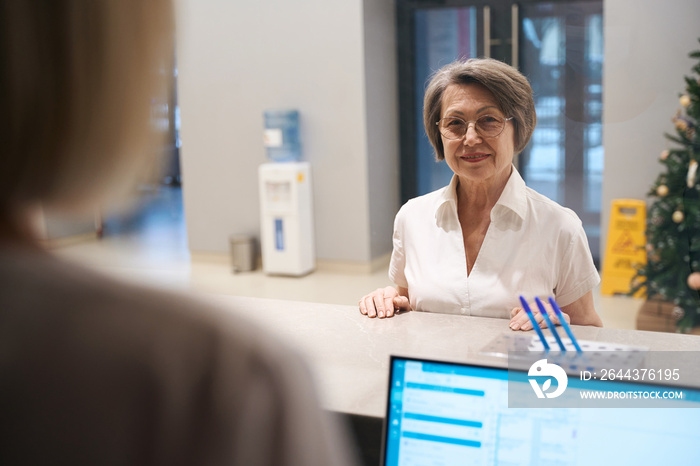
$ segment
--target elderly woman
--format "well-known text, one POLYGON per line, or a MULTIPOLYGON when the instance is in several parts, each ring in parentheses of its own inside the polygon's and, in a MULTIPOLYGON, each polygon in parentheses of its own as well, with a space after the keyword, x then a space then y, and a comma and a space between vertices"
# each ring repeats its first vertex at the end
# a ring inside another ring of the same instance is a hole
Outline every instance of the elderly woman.
MULTIPOLYGON (((511 66, 492 59, 470 59, 449 64, 435 74, 426 91, 424 103, 424 125, 438 160, 444 160, 454 173, 449 186, 411 200, 396 215, 389 277, 397 286, 377 290, 359 300, 360 311, 370 317, 391 317, 396 310, 413 310, 510 319, 509 325, 512 330, 528 330, 532 328, 527 316, 519 306, 519 294, 529 298, 555 296, 567 320, 574 324, 603 326, 595 310, 591 290, 600 282, 581 222, 574 212, 557 204, 527 187, 513 164, 514 155, 523 150, 532 135, 536 121, 532 90, 526 78, 511 66)), ((535 318, 542 324, 543 318, 538 313, 535 318)))

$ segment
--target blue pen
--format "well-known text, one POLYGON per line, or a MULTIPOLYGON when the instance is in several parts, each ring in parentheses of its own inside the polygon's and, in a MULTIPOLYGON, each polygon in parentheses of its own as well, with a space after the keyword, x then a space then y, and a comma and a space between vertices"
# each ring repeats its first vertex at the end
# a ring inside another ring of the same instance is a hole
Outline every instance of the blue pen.
POLYGON ((562 352, 567 351, 553 323, 549 317, 545 308, 542 302, 539 297, 535 297, 535 301, 539 309, 542 316, 551 332, 555 338, 562 352))
POLYGON ((523 307, 539 337, 546 351, 550 351, 550 348, 531 310, 524 297, 521 294, 520 300, 523 307))
POLYGON ((555 300, 551 297, 549 297, 549 301, 556 314, 561 325, 563 327, 577 351, 577 352, 581 353, 583 352, 574 336, 572 331, 570 327, 562 315, 562 312, 555 300))

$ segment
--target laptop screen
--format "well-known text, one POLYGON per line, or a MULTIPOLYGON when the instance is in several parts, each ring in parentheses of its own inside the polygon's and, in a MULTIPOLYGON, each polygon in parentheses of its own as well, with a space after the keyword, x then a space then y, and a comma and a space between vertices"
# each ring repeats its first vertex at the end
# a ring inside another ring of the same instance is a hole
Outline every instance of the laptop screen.
MULTIPOLYGON (((694 389, 689 399, 678 402, 678 408, 508 408, 509 369, 396 357, 392 357, 384 436, 383 465, 434 465, 497 464, 502 465, 545 464, 586 465, 595 464, 700 464, 700 411, 689 407, 700 407, 700 391, 694 389)), ((616 382, 591 381, 590 388, 608 391, 616 382)), ((528 385, 526 378, 517 377, 519 384, 528 385)), ((515 388, 531 390, 528 386, 515 388)))

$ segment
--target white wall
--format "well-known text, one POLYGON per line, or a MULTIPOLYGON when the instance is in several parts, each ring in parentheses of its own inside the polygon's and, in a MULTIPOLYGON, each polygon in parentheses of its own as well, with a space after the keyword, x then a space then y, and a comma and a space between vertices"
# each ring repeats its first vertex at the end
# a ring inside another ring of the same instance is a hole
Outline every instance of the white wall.
POLYGON ((684 76, 691 75, 691 66, 696 63, 687 56, 689 52, 700 49, 700 0, 604 0, 604 23, 605 58, 603 83, 605 164, 602 195, 603 203, 601 251, 605 250, 604 243, 609 221, 610 203, 613 199, 630 198, 647 200, 646 195, 662 168, 658 161, 658 154, 670 144, 662 135, 666 132, 674 132, 671 118, 679 107, 678 96, 685 88, 684 76))
POLYGON ((370 220, 370 247, 372 259, 392 251, 393 219, 400 206, 399 186, 400 172, 399 156, 397 55, 395 23, 395 5, 393 0, 364 0, 365 73, 368 174, 368 193, 370 220))
POLYGON ((233 2, 226 0, 178 0, 178 88, 182 122, 182 168, 184 200, 190 250, 194 252, 226 252, 228 235, 234 233, 259 234, 257 169, 266 159, 262 141, 263 111, 268 108, 298 108, 301 115, 301 134, 304 158, 312 164, 317 258, 364 263, 390 250, 391 223, 398 204, 398 174, 386 168, 396 166, 395 101, 392 88, 385 94, 387 76, 394 77, 393 1, 383 0, 375 7, 390 23, 371 24, 366 29, 363 0, 333 1, 313 0, 250 2, 233 2), (390 186, 389 201, 374 204, 369 197, 369 180, 390 186), (373 131, 368 140, 368 122, 374 114, 386 115, 389 130, 373 131), (378 151, 388 152, 377 176, 369 175, 369 159, 379 158, 378 151), (372 241, 371 231, 376 230, 383 235, 389 230, 388 240, 372 241), (378 54, 390 49, 386 62, 377 60, 378 54), (365 75, 367 61, 377 68, 365 75), (390 26, 391 32, 380 34, 378 28, 390 26), (367 38, 380 42, 366 45, 367 38), (373 77, 382 77, 376 85, 373 77))
MULTIPOLYGON (((316 0, 253 2, 244 3, 221 0, 178 0, 178 35, 179 97, 182 113, 182 165, 185 207, 191 251, 226 252, 229 233, 259 234, 257 167, 266 161, 262 141, 262 112, 269 107, 295 107, 301 111, 304 156, 313 166, 317 257, 321 259, 368 262, 390 251, 391 224, 398 205, 398 154, 394 9, 393 0, 345 0, 339 3, 316 0)), ((670 119, 678 107, 677 98, 693 62, 686 54, 700 46, 700 3, 696 0, 605 0, 604 134, 605 166, 603 185, 602 248, 603 252, 611 199, 624 198, 646 199, 646 193, 661 169, 656 157, 668 145, 662 134, 673 129, 670 119)))

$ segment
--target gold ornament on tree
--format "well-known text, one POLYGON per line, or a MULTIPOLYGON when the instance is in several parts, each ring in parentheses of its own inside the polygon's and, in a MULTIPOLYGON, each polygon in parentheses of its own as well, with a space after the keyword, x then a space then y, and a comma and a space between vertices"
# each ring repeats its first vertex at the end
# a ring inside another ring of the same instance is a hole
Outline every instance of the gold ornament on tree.
POLYGON ((692 272, 687 278, 687 283, 689 287, 690 288, 694 290, 699 290, 700 288, 700 272, 692 272))
POLYGON ((677 306, 675 306, 672 311, 672 315, 675 320, 679 320, 684 317, 685 313, 685 312, 681 307, 677 306))
POLYGON ((680 103, 683 107, 687 108, 691 103, 691 99, 690 96, 686 95, 684 95, 680 97, 680 103))
POLYGON ((672 220, 676 223, 681 223, 684 219, 684 213, 680 210, 676 210, 672 215, 672 220))
POLYGON ((667 159, 670 154, 669 150, 665 150, 661 152, 660 159, 663 161, 667 159))
POLYGON ((646 246, 647 257, 649 261, 657 262, 661 259, 659 255, 654 248, 653 244, 647 243, 646 246))
POLYGON ((690 138, 695 134, 695 131, 693 121, 686 116, 682 114, 680 110, 678 110, 672 119, 671 119, 675 126, 677 130, 682 132, 686 132, 686 136, 690 138))
POLYGON ((663 197, 667 195, 669 191, 668 187, 665 185, 659 185, 656 190, 657 195, 658 195, 661 197, 663 197))

